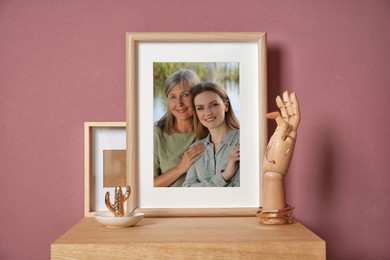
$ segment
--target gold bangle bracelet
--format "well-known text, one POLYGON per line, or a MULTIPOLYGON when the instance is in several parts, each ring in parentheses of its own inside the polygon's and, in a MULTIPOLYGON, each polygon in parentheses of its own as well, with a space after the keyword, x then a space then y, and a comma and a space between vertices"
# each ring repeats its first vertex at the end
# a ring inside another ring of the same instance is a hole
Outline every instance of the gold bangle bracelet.
POLYGON ((263 210, 260 206, 259 210, 256 215, 257 216, 260 223, 265 224, 271 224, 269 225, 276 224, 288 224, 293 223, 292 217, 292 213, 295 207, 288 205, 283 209, 275 210, 269 210, 265 212, 263 210))

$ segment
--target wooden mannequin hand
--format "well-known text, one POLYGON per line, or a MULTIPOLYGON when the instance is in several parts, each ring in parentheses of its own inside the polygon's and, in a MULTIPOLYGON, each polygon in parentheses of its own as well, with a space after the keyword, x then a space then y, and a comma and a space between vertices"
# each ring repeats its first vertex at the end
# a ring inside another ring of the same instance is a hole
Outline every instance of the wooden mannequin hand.
POLYGON ((280 112, 273 112, 266 115, 267 118, 276 120, 277 124, 277 128, 272 136, 266 149, 263 164, 263 172, 276 172, 283 175, 287 174, 288 169, 290 165, 294 149, 295 142, 297 135, 297 131, 300 120, 299 104, 294 92, 290 96, 286 90, 283 94, 283 100, 277 95, 276 102, 280 112))

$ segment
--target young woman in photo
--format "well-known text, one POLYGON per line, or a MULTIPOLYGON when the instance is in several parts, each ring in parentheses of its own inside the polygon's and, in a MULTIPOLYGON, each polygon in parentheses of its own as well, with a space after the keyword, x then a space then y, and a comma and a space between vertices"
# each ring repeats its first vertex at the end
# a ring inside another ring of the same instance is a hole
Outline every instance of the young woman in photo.
POLYGON ((240 186, 240 178, 239 163, 240 159, 239 132, 239 122, 234 112, 228 97, 224 89, 218 84, 211 82, 206 82, 198 85, 192 89, 192 94, 193 106, 196 112, 196 116, 194 116, 194 128, 195 134, 198 139, 193 145, 202 144, 205 146, 205 150, 200 158, 188 169, 185 181, 183 187, 235 187, 240 186))

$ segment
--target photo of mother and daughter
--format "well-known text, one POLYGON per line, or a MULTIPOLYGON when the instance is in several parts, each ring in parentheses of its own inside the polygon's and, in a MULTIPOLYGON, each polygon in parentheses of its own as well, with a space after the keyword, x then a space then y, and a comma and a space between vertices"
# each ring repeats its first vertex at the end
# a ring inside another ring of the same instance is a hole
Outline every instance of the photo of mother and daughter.
POLYGON ((167 100, 167 108, 165 114, 154 124, 154 187, 240 187, 240 142, 239 133, 240 125, 225 89, 220 85, 214 82, 201 82, 194 71, 186 69, 180 69, 169 76, 165 82, 165 96, 167 100))

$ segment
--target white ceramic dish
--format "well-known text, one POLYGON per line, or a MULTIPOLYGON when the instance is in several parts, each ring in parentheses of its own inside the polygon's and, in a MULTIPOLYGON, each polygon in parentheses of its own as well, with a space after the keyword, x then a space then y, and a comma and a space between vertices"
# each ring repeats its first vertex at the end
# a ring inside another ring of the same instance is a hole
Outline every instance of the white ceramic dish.
POLYGON ((106 211, 108 212, 103 212, 95 214, 95 219, 100 223, 105 226, 109 228, 121 228, 133 226, 135 225, 143 219, 144 215, 144 213, 139 213, 127 212, 124 217, 114 217, 113 213, 106 211))

